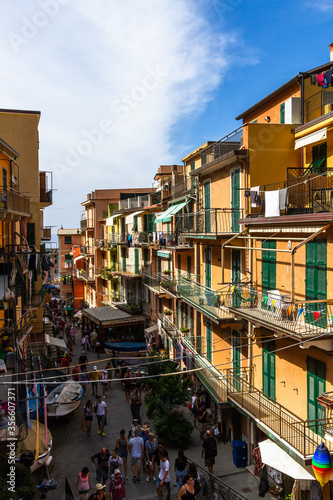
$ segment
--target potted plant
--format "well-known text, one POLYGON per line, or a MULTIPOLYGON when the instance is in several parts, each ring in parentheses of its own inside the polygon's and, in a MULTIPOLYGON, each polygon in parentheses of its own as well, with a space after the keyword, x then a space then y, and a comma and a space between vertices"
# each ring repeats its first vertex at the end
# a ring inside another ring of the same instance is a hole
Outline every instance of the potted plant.
POLYGON ((185 327, 181 327, 180 330, 182 333, 186 333, 190 331, 189 329, 185 327))
POLYGON ((164 315, 169 315, 167 316, 172 315, 173 311, 168 309, 164 311, 164 315))
POLYGON ((166 275, 170 275, 171 274, 171 270, 164 270, 162 273, 166 275))

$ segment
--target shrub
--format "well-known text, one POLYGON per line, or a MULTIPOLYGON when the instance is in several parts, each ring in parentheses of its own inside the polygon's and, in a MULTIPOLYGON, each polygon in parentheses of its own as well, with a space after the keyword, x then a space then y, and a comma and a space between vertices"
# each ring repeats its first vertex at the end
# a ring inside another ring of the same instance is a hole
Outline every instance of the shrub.
POLYGON ((190 441, 193 429, 193 425, 185 418, 183 412, 175 410, 169 414, 165 414, 161 416, 154 421, 156 432, 160 440, 171 446, 181 448, 186 447, 190 441))

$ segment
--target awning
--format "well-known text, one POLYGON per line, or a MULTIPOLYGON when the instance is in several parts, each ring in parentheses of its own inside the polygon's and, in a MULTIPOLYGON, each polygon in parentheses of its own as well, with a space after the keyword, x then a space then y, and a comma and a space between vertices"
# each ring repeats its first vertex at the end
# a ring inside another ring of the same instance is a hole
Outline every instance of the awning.
POLYGON ((74 309, 74 308, 70 306, 66 306, 62 309, 65 311, 73 311, 74 309))
POLYGON ((106 226, 112 226, 113 224, 113 222, 114 218, 118 217, 122 214, 116 214, 112 216, 111 216, 106 219, 106 226))
POLYGON ((157 252, 156 250, 156 254, 158 257, 170 259, 171 255, 171 253, 167 251, 158 250, 157 252))
POLYGON ((275 443, 272 440, 268 439, 262 442, 259 442, 259 446, 260 450, 262 463, 267 465, 295 479, 304 480, 315 480, 311 465, 303 467, 275 443))
POLYGON ((295 144, 295 149, 317 142, 318 142, 327 138, 327 129, 326 127, 321 129, 320 130, 307 135, 298 139, 296 139, 295 144))
POLYGON ((80 260, 81 259, 85 258, 85 256, 84 255, 80 255, 80 256, 74 258, 73 262, 74 262, 75 265, 76 261, 80 260))
POLYGON ((47 334, 45 334, 44 338, 46 344, 53 345, 57 347, 65 348, 66 349, 67 347, 65 341, 62 339, 53 337, 47 334))
POLYGON ((154 325, 149 327, 145 329, 144 328, 144 333, 148 334, 150 333, 154 333, 152 332, 158 331, 158 325, 156 324, 154 325))
POLYGON ((183 202, 178 204, 170 206, 165 212, 161 213, 157 219, 156 218, 155 223, 170 222, 171 222, 171 217, 181 210, 185 205, 186 207, 187 202, 183 202))
POLYGON ((138 215, 139 214, 143 213, 143 211, 139 211, 135 212, 125 217, 125 223, 128 224, 133 224, 134 222, 134 217, 138 215))

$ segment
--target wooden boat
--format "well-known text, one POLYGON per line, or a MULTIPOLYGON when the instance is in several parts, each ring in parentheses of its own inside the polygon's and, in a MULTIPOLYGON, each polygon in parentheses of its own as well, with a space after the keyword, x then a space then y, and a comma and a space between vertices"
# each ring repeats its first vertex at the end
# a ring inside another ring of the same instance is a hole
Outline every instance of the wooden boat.
POLYGON ((45 425, 38 421, 39 429, 39 452, 37 460, 34 459, 36 447, 37 425, 36 420, 31 420, 31 429, 28 429, 28 434, 25 439, 17 443, 15 455, 17 462, 25 463, 30 469, 33 472, 42 466, 48 463, 53 459, 50 457, 52 445, 52 436, 48 428, 47 432, 48 438, 48 442, 46 445, 45 425))
POLYGON ((46 399, 47 411, 47 416, 54 416, 58 417, 67 415, 75 410, 79 406, 81 398, 83 393, 83 389, 81 385, 73 381, 69 381, 59 385, 49 393, 46 399))

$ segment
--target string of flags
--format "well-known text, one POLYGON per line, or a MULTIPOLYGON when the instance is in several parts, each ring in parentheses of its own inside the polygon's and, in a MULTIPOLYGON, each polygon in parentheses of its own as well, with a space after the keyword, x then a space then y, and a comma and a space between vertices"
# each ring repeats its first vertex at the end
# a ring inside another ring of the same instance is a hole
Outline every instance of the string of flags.
MULTIPOLYGON (((271 307, 271 309, 283 309, 288 311, 288 317, 290 317, 294 311, 298 320, 302 314, 305 314, 307 321, 312 314, 315 322, 320 318, 319 317, 323 318, 323 315, 327 316, 327 323, 333 325, 333 315, 328 315, 326 306, 324 303, 321 308, 320 304, 316 304, 316 309, 320 310, 314 310, 313 308, 299 307, 295 305, 290 305, 282 300, 277 299, 273 299, 266 294, 262 293, 261 296, 261 303, 266 307, 271 307)), ((233 285, 231 288, 231 293, 240 292, 242 299, 247 300, 249 296, 253 298, 254 295, 258 296, 261 293, 254 289, 250 290, 244 289, 246 288, 238 287, 233 285)))

